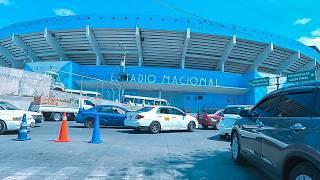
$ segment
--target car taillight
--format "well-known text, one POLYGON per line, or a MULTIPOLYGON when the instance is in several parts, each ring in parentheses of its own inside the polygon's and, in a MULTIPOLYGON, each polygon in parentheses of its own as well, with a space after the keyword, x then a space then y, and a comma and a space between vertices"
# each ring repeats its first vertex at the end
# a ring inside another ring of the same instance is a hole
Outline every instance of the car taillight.
POLYGON ((140 119, 144 118, 144 116, 139 114, 140 115, 136 115, 136 119, 140 119))

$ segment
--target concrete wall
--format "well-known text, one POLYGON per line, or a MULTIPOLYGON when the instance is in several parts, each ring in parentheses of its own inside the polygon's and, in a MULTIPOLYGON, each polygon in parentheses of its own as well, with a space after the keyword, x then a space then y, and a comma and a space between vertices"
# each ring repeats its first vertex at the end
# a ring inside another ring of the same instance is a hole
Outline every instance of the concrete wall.
POLYGON ((31 102, 33 102, 34 98, 32 97, 15 96, 0 96, 0 101, 3 101, 8 102, 12 104, 18 108, 24 110, 28 110, 30 106, 31 102))
POLYGON ((0 81, 2 85, 0 87, 0 96, 10 95, 13 96, 48 96, 50 91, 51 79, 47 76, 37 73, 29 72, 22 70, 14 69, 12 68, 0 67, 0 81))

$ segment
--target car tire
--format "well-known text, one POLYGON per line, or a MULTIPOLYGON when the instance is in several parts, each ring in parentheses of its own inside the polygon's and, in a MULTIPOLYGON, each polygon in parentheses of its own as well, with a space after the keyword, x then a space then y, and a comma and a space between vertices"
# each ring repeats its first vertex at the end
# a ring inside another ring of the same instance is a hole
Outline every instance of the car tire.
POLYGON ((234 133, 233 135, 232 133, 231 142, 231 153, 233 161, 237 164, 240 165, 244 164, 245 160, 243 156, 241 154, 241 150, 240 141, 238 133, 234 133))
POLYGON ((75 121, 75 115, 72 113, 68 113, 67 116, 67 120, 70 121, 75 121))
POLYGON ((191 121, 188 123, 188 129, 186 129, 190 132, 192 132, 194 129, 196 125, 195 126, 195 122, 191 121))
POLYGON ((0 135, 4 134, 7 130, 7 127, 5 122, 0 120, 0 135))
POLYGON ((61 121, 62 119, 62 114, 57 112, 53 113, 51 115, 51 120, 56 121, 61 121))
POLYGON ((149 131, 150 133, 155 134, 159 133, 161 130, 161 126, 159 122, 152 122, 149 127, 149 131))
POLYGON ((84 126, 87 128, 93 128, 94 126, 94 119, 90 118, 86 118, 84 121, 84 126))
POLYGON ((206 129, 209 127, 206 125, 202 125, 203 128, 206 129))
POLYGON ((292 171, 291 171, 289 176, 289 180, 304 179, 310 179, 314 180, 319 178, 320 176, 320 170, 317 169, 314 165, 309 162, 302 162, 295 166, 292 171))

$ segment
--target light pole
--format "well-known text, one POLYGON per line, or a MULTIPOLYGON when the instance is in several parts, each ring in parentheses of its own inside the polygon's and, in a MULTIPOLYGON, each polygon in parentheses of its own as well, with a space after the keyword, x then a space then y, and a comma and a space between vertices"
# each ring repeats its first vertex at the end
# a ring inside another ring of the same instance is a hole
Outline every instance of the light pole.
POLYGON ((123 84, 124 79, 122 78, 127 78, 126 74, 125 73, 126 63, 126 59, 127 53, 126 46, 123 46, 123 45, 119 43, 115 43, 117 46, 121 48, 124 52, 123 57, 123 61, 120 62, 120 66, 122 67, 122 73, 120 73, 120 77, 119 79, 121 83, 120 82, 119 97, 119 102, 120 100, 122 95, 123 97, 124 93, 124 82, 123 84))

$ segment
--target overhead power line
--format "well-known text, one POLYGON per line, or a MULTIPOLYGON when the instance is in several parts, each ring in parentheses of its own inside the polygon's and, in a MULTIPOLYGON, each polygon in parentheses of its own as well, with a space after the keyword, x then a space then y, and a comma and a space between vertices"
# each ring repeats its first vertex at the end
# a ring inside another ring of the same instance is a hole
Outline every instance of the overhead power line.
POLYGON ((152 0, 159 5, 164 7, 170 9, 177 11, 181 13, 186 14, 203 21, 206 22, 208 22, 232 31, 237 32, 244 35, 249 36, 256 38, 256 37, 251 34, 246 33, 238 30, 233 27, 229 27, 224 24, 214 21, 205 17, 200 16, 191 12, 178 8, 172 4, 166 2, 162 0, 152 0))

